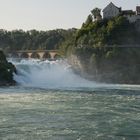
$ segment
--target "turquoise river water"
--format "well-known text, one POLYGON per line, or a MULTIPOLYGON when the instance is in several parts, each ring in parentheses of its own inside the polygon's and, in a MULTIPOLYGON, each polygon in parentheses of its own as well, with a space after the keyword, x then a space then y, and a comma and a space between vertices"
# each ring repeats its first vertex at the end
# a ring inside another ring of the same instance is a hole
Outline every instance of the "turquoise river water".
POLYGON ((51 62, 47 61, 28 60, 14 61, 10 60, 16 65, 19 75, 14 76, 15 80, 20 84, 14 87, 0 87, 0 140, 140 140, 140 85, 111 85, 95 83, 81 78, 73 73, 69 65, 62 61, 51 62))

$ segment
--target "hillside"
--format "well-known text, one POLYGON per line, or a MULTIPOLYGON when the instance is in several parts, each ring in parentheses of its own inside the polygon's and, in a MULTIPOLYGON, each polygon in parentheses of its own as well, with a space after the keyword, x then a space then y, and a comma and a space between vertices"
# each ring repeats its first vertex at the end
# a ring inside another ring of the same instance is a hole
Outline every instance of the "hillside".
POLYGON ((115 83, 140 84, 140 78, 139 74, 140 68, 140 42, 139 38, 140 34, 139 25, 139 21, 135 23, 130 23, 125 17, 119 16, 108 20, 102 19, 104 20, 93 21, 92 15, 89 15, 85 23, 83 23, 82 28, 78 30, 73 38, 73 44, 64 47, 68 48, 65 53, 69 58, 69 62, 72 64, 75 71, 88 79, 95 80, 100 82, 115 83))

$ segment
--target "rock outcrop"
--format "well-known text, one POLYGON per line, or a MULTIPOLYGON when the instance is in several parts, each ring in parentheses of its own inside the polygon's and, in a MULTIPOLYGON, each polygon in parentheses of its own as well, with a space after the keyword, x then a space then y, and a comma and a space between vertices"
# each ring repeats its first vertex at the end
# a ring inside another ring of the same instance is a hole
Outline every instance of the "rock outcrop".
POLYGON ((15 82, 13 78, 13 74, 16 73, 16 69, 14 65, 6 60, 6 58, 3 52, 1 50, 0 53, 0 86, 4 86, 15 85, 16 82, 15 82))

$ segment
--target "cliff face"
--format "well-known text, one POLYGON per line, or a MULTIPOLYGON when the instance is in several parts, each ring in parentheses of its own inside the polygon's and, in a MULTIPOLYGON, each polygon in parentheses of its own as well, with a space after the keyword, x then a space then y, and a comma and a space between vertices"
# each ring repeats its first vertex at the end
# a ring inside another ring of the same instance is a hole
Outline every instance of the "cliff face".
POLYGON ((86 61, 82 61, 78 56, 73 54, 74 55, 71 55, 68 59, 68 63, 71 65, 74 72, 75 73, 79 75, 84 78, 91 80, 95 80, 95 74, 92 74, 87 71, 89 70, 85 70, 88 68, 88 63, 86 66, 85 62, 86 64, 86 61))
POLYGON ((119 48, 116 47, 112 48, 100 48, 88 49, 89 53, 85 53, 85 48, 84 51, 81 51, 81 49, 76 51, 75 55, 71 55, 70 62, 75 72, 79 73, 82 76, 88 79, 100 82, 110 83, 127 84, 140 84, 140 74, 139 76, 140 68, 140 48, 119 48))
POLYGON ((15 83, 15 81, 13 79, 13 73, 16 73, 16 69, 14 65, 11 63, 10 63, 7 61, 5 56, 3 52, 1 50, 0 52, 0 86, 14 85, 15 83))

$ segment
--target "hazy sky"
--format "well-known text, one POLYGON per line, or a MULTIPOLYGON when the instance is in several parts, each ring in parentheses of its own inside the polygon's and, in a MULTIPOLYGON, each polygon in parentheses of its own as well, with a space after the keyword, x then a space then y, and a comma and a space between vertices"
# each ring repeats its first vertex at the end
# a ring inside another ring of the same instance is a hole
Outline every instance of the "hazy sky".
MULTIPOLYGON (((96 7, 103 8, 108 4, 111 0, 0 0, 0 28, 9 30, 18 29, 28 30, 32 29, 43 30, 47 30, 59 28, 63 28, 65 29, 74 27, 79 28, 81 25, 86 19, 86 18, 92 9, 96 7)), ((135 6, 140 5, 140 0, 112 0, 116 5, 116 6, 120 7, 120 6, 124 9, 131 9, 135 10, 135 6)))

